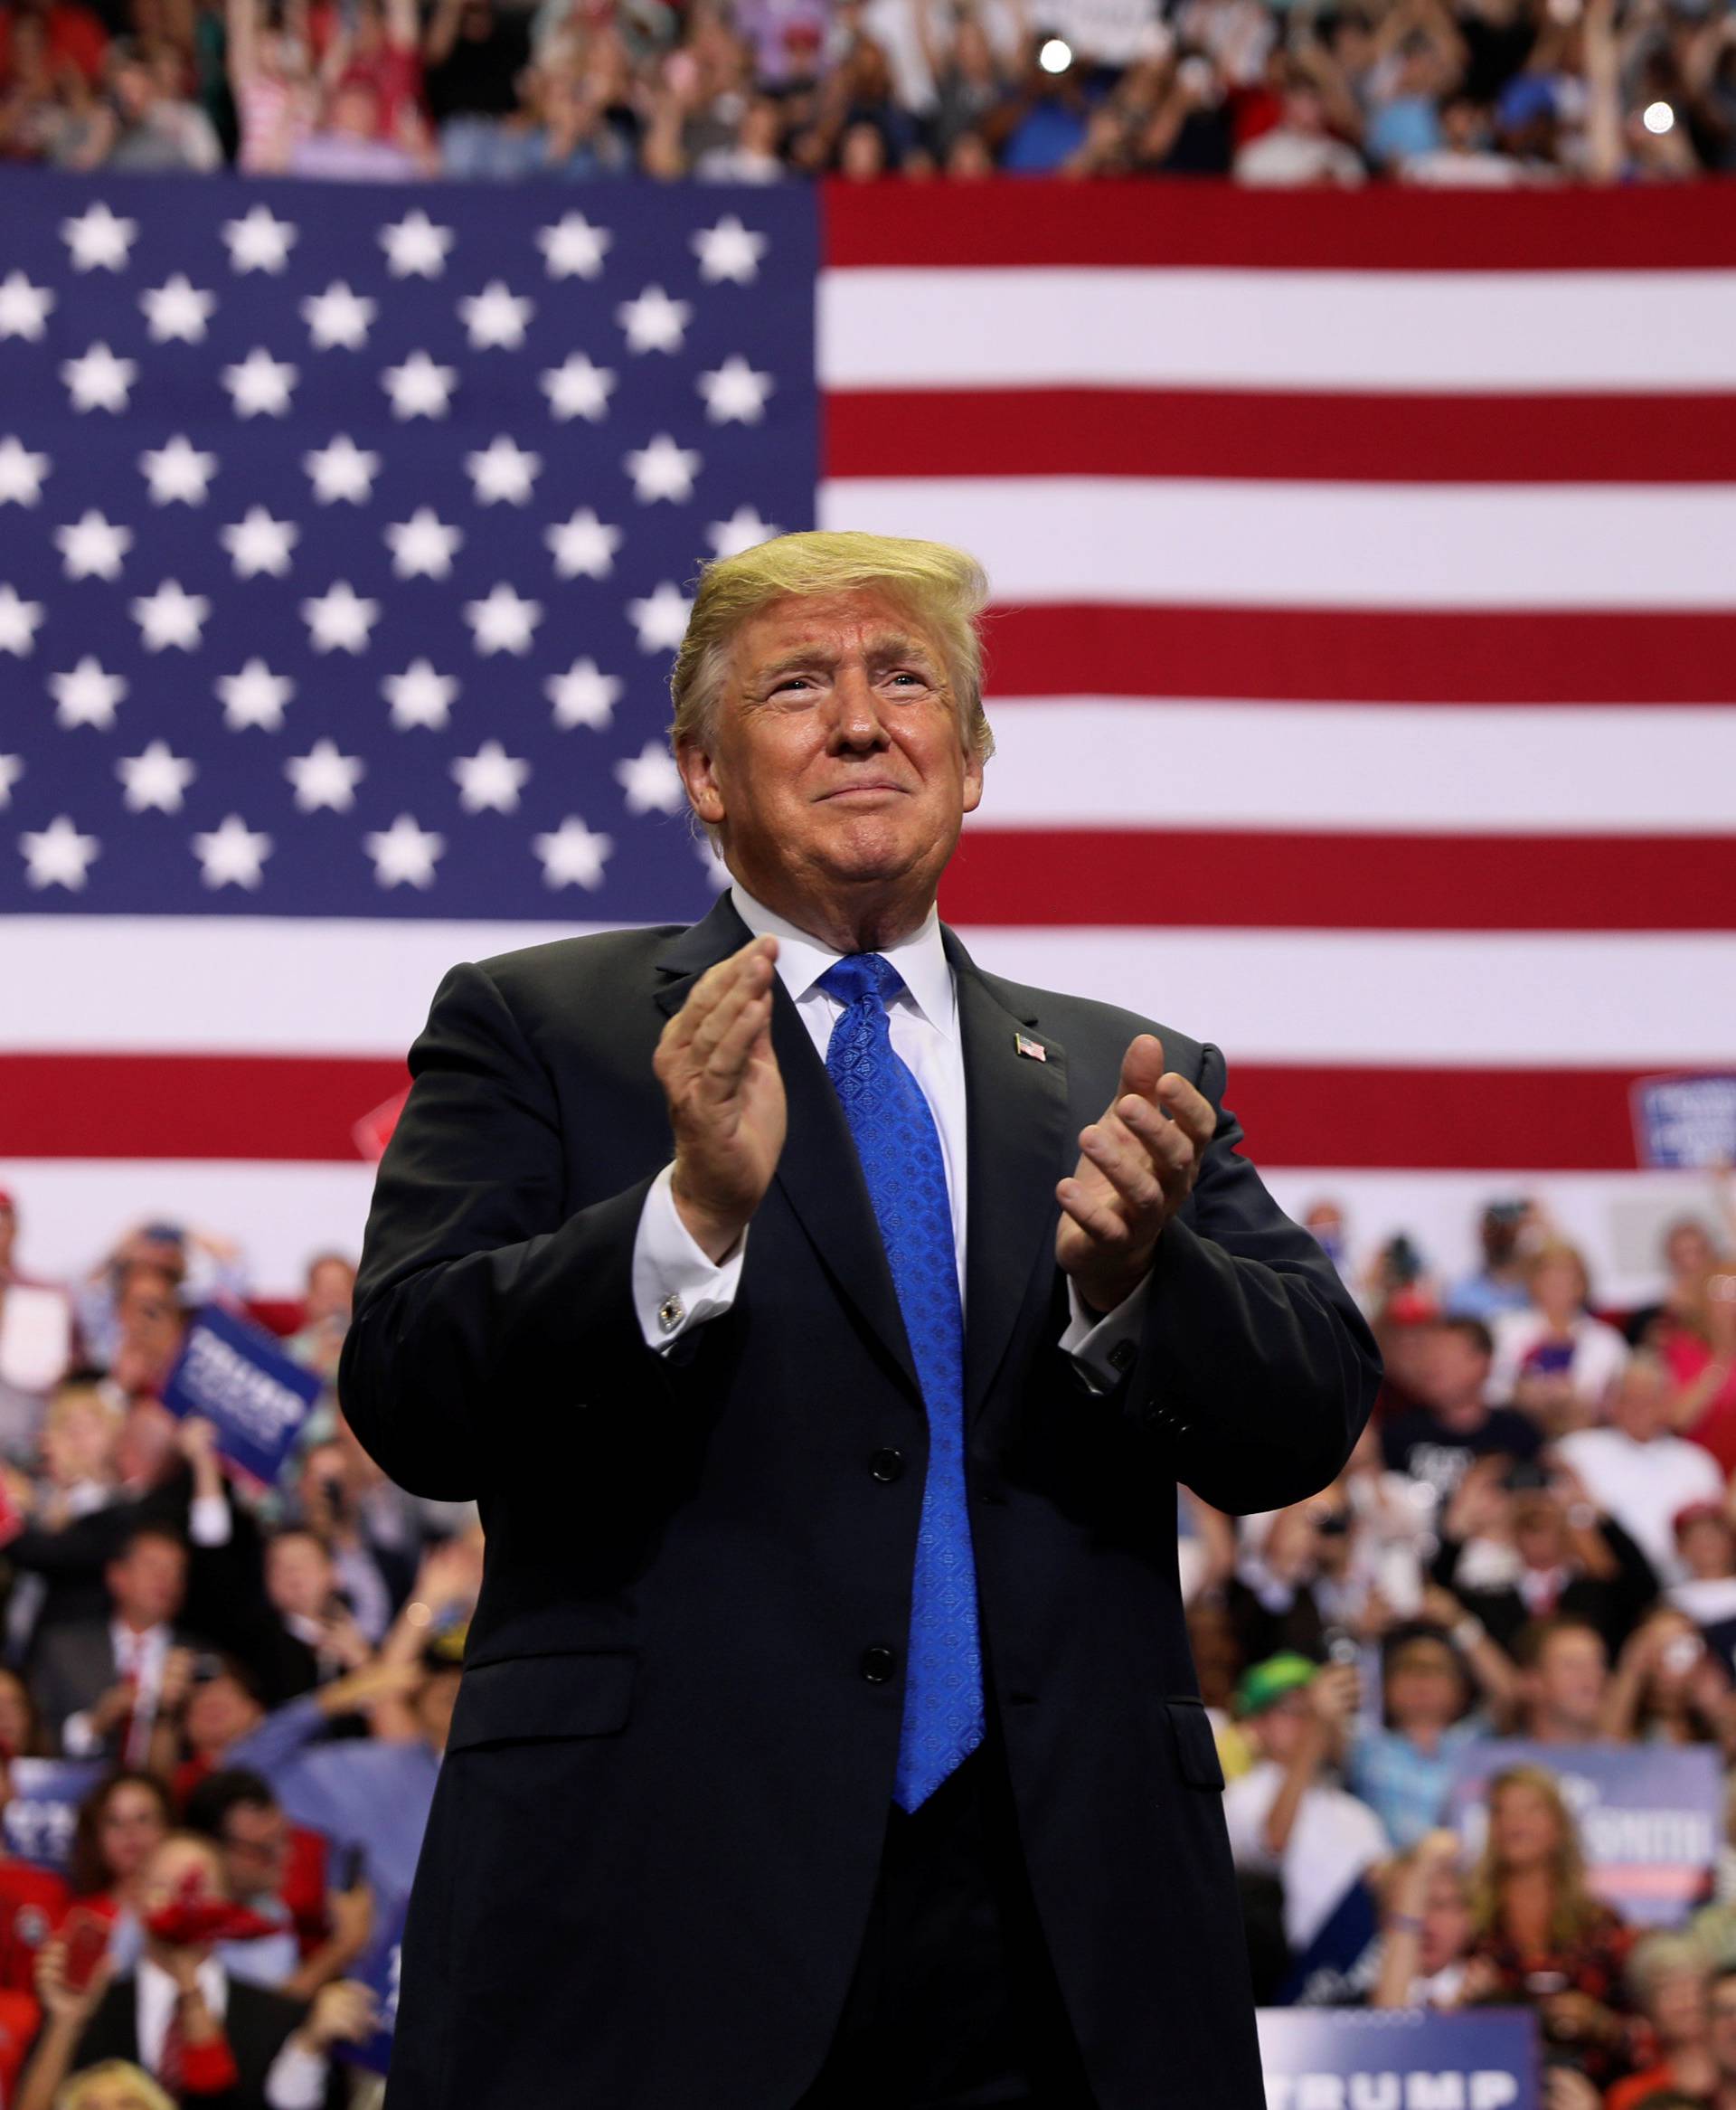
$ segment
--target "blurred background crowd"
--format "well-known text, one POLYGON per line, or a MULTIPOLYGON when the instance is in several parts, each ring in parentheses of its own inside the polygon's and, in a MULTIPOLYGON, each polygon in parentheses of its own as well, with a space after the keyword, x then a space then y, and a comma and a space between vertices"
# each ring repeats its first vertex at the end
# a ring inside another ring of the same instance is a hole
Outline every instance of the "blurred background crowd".
MULTIPOLYGON (((1736 1191, 1727 1176, 1665 1233, 1654 1298, 1636 1310, 1603 1309, 1581 1258, 1533 1198, 1495 1198, 1480 1215, 1481 1264, 1464 1280, 1440 1281, 1408 1237, 1358 1255, 1330 1199, 1306 1214, 1377 1328, 1387 1375, 1376 1417, 1339 1482, 1291 1510, 1231 1519, 1182 1494, 1177 1540, 1196 1656, 1227 1781, 1225 1805, 1260 2000, 1388 2007, 1533 2006, 1551 2058, 1549 2110, 1736 2108, 1736 1844, 1727 1845, 1644 1927, 1610 1903, 1565 1780, 1588 1750, 1640 1761, 1662 1749, 1701 1749, 1722 1784, 1736 1756, 1736 1191), (1468 1820, 1453 1787, 1488 1746, 1488 1770, 1468 1820)), ((407 1894, 458 1689, 466 1628, 482 1576, 482 1528, 472 1507, 414 1498, 388 1481, 352 1437, 331 1389, 354 1282, 347 1255, 313 1255, 298 1301, 251 1299, 243 1253, 217 1235, 167 1220, 132 1227, 78 1282, 46 1284, 31 1275, 24 1196, 0 1195, 0 2097, 10 2110, 149 2110, 197 2101, 288 2110, 372 2101, 377 2082, 332 2054, 366 2041, 383 2016, 361 1963, 407 1894), (208 1421, 175 1415, 160 1398, 191 1320, 213 1304, 249 1315, 326 1384, 276 1486, 232 1471, 208 1421), (65 1368, 6 1377, 5 1300, 52 1295, 67 1311, 65 1368), (88 1765, 60 1857, 42 1851, 42 1811, 22 1783, 42 1765, 88 1765)))
POLYGON ((1229 175, 1252 185, 1354 185, 1373 179, 1477 185, 1675 179, 1736 168, 1736 13, 1720 0, 0 0, 0 160, 133 170, 211 170, 335 178, 606 179, 631 175, 763 184, 805 175, 983 177, 994 174, 1229 175))

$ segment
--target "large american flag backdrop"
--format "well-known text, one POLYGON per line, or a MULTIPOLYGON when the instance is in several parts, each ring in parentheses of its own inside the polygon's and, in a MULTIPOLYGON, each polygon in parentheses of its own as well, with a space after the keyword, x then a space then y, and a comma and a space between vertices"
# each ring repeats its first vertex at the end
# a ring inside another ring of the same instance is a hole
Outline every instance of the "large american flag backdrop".
POLYGON ((853 525, 961 543, 992 575, 989 695, 1000 749, 942 901, 985 965, 1132 1005, 1223 1045, 1250 1152, 1289 1206, 1341 1197, 1363 1243, 1405 1224, 1458 1262, 1482 1197, 1540 1189, 1621 1289, 1620 1210, 1689 1194, 1692 1176, 1637 1173, 1629 1090, 1638 1076, 1729 1064, 1736 1055, 1736 225, 1728 186, 1609 194, 1260 195, 1210 185, 898 185, 824 190, 355 188, 14 175, 0 199, 0 1180, 17 1194, 33 1273, 85 1266, 127 1219, 167 1215, 242 1237, 262 1290, 288 1288, 313 1247, 357 1243, 372 1175, 356 1130, 402 1087, 402 1055, 448 964, 571 930, 702 913, 717 878, 689 834, 665 743, 666 674, 697 564, 781 527, 853 525))

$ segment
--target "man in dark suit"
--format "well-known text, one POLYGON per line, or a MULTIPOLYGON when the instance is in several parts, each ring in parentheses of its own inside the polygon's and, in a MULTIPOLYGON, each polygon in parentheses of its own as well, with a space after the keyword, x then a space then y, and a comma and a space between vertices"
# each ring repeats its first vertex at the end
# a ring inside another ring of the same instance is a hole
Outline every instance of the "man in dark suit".
POLYGON ((1109 1006, 1024 988, 980 971, 935 913, 936 885, 983 786, 977 566, 939 545, 859 535, 787 536, 707 569, 674 675, 675 751, 695 816, 715 835, 734 885, 700 924, 571 939, 450 970, 410 1056, 413 1089, 381 1167, 339 1384, 355 1433, 390 1474, 416 1492, 481 1501, 487 1566, 410 1907, 388 2110, 866 2110, 1025 2104, 1049 2110, 1253 2110, 1263 2100, 1216 1754, 1190 1662, 1176 1573, 1175 1480, 1234 1511, 1295 1502, 1337 1473, 1366 1417, 1380 1368, 1369 1333, 1317 1244, 1281 1214, 1242 1158, 1217 1048, 1109 1006))
POLYGON ((144 1765, 174 1651, 198 1649, 202 1642, 177 1623, 185 1595, 189 1556, 186 1543, 167 1525, 137 1522, 105 1566, 111 1613, 108 1620, 67 1622, 54 1625, 42 1639, 32 1671, 33 1690, 63 1754, 79 1757, 109 1755, 135 1766, 144 1765))

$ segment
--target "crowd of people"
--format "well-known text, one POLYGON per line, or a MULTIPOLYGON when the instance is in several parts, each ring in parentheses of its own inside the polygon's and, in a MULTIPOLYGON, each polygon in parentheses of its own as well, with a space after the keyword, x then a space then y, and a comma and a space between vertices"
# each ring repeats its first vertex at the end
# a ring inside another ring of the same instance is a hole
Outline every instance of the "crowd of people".
MULTIPOLYGON (((1583 1261, 1531 1200, 1490 1204, 1475 1273, 1442 1282, 1404 1237, 1355 1266, 1340 1210, 1324 1200, 1306 1218, 1364 1303, 1382 1345, 1387 1377, 1375 1417, 1339 1482, 1293 1509, 1235 1519, 1179 1496, 1178 1569, 1220 1755, 1258 1995, 1268 2003, 1535 2007, 1552 2065, 1549 2110, 1736 2109, 1736 1843, 1682 1894, 1674 1928, 1631 1925, 1603 1895, 1552 1752, 1703 1746, 1722 1778, 1736 1749, 1736 1190, 1667 1230, 1656 1301, 1632 1311, 1599 1311, 1583 1261)), ((392 1483, 354 1441, 332 1391, 355 1276, 346 1255, 316 1254, 293 1306, 251 1300, 243 1254, 225 1239, 165 1220, 132 1228, 80 1282, 46 1284, 32 1275, 17 1197, 0 1194, 0 2099, 9 2110, 151 2110, 217 2097, 238 2110, 335 2110, 373 2101, 365 2048, 389 2020, 371 1959, 408 1893, 458 1692, 467 1624, 482 1581, 482 1529, 473 1507, 412 1497, 392 1483), (210 1420, 172 1413, 161 1397, 193 1315, 215 1304, 265 1324, 324 1386, 276 1485, 232 1469, 210 1420), (42 1365, 43 1300, 63 1311, 61 1367, 42 1365)))
POLYGON ((316 1256, 293 1309, 266 1308, 289 1355, 326 1382, 278 1483, 269 1487, 225 1463, 211 1421, 175 1415, 159 1399, 193 1312, 212 1302, 246 1311, 244 1263, 232 1244, 162 1223, 131 1230, 81 1283, 44 1284, 24 1266, 14 1197, 0 1194, 0 2100, 7 2110, 158 2110, 215 2102, 231 2110, 344 2110, 376 2100, 392 1987, 374 1968, 407 1897, 458 1692, 467 1624, 481 1585, 483 1539, 474 1507, 415 1499, 391 1484, 352 1437, 330 1388, 348 1318, 354 1268, 335 1253, 316 1256), (56 1299, 65 1312, 63 1368, 43 1382, 42 1307, 56 1299))
POLYGON ((1374 178, 1455 185, 1666 180, 1736 168, 1736 12, 1721 0, 1137 0, 1109 9, 1080 1, 948 0, 0 0, 0 159, 80 169, 209 170, 231 162, 246 174, 342 178, 610 179, 630 175, 759 184, 807 175, 978 178, 993 174, 1229 175, 1250 184, 1352 185, 1374 178))

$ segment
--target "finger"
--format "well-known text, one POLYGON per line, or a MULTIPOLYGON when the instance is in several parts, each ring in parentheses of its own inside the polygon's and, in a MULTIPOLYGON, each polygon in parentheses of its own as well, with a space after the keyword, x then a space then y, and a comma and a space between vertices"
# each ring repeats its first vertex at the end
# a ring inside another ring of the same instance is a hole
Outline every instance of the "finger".
POLYGON ((703 973, 665 1031, 665 1040, 673 1051, 690 1041, 713 1009, 744 977, 751 973, 760 962, 776 959, 776 940, 769 938, 756 939, 703 973))
POLYGON ((686 1052, 686 1064, 703 1069, 708 1066, 716 1048, 730 1035, 747 1006, 763 994, 763 979, 750 973, 741 974, 713 1006, 691 1039, 686 1052))
POLYGON ((1140 1034, 1131 1042, 1123 1058, 1117 1098, 1129 1093, 1146 1098, 1152 1098, 1164 1070, 1164 1053, 1161 1040, 1153 1034, 1140 1034))
POLYGON ((1158 1082, 1158 1102, 1187 1131, 1203 1150, 1211 1141, 1216 1131, 1217 1113, 1211 1102, 1191 1083, 1177 1073, 1168 1073, 1158 1082))
POLYGON ((1109 1197, 1098 1190, 1089 1189, 1077 1179, 1066 1179, 1057 1185, 1056 1197, 1064 1213, 1094 1242, 1107 1247, 1122 1247, 1131 1244, 1131 1235, 1127 1223, 1109 1197))
POLYGON ((1114 1111, 1116 1118, 1136 1138, 1140 1148, 1151 1158, 1162 1177, 1170 1178, 1186 1173, 1194 1164, 1199 1154, 1193 1138, 1177 1123, 1143 1100, 1127 1098, 1118 1102, 1114 1111))
POLYGON ((768 1029, 770 1013, 770 996, 762 993, 749 999, 707 1059, 700 1075, 700 1090, 715 1103, 727 1099, 736 1092, 757 1044, 768 1029))
POLYGON ((1117 1134, 1108 1122, 1094 1124, 1081 1132, 1080 1150, 1103 1174, 1129 1209, 1144 1216, 1162 1210, 1164 1192, 1149 1153, 1123 1131, 1117 1134))

